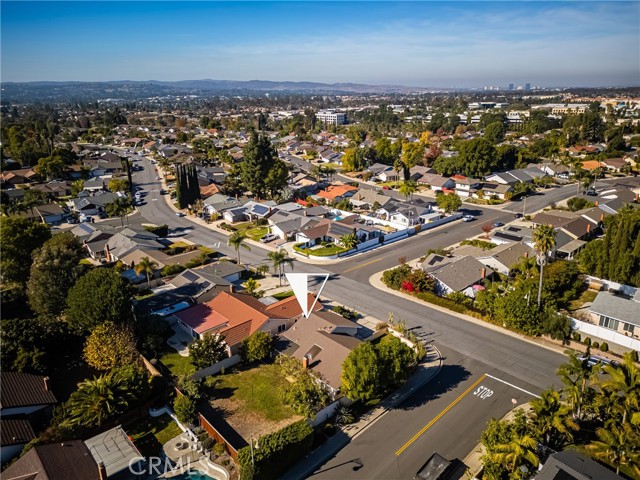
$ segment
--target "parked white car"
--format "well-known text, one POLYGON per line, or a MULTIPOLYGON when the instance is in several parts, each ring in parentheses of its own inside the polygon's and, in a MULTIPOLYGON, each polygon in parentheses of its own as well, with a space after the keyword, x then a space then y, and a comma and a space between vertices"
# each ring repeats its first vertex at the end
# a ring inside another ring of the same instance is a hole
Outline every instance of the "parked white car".
POLYGON ((260 242, 263 243, 267 243, 275 240, 280 237, 274 234, 268 234, 260 238, 260 242))
POLYGON ((465 215, 462 217, 462 221, 465 222, 469 222, 475 220, 475 217, 471 215, 465 215))

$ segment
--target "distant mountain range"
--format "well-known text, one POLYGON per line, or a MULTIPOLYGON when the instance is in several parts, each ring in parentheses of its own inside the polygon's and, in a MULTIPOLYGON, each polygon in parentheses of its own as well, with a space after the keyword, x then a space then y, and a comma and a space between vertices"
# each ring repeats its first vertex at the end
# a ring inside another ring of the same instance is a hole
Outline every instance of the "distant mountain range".
POLYGON ((187 95, 238 94, 250 92, 278 92, 332 94, 357 94, 416 93, 447 90, 434 88, 412 87, 396 85, 373 85, 350 83, 340 83, 330 84, 315 82, 302 82, 254 80, 247 81, 217 80, 203 79, 205 80, 163 81, 129 81, 83 82, 72 81, 62 82, 47 81, 31 82, 3 82, 1 86, 3 100, 24 102, 33 101, 95 100, 118 99, 128 100, 169 95, 187 95))

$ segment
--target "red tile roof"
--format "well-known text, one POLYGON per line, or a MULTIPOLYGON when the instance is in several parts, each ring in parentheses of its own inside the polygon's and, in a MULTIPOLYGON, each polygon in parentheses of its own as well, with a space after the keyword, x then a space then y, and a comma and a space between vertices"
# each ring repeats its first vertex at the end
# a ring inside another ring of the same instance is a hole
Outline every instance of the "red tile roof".
POLYGON ((341 196, 348 192, 353 192, 358 190, 358 188, 350 185, 332 185, 321 191, 317 195, 321 197, 326 199, 333 200, 340 196, 341 196))

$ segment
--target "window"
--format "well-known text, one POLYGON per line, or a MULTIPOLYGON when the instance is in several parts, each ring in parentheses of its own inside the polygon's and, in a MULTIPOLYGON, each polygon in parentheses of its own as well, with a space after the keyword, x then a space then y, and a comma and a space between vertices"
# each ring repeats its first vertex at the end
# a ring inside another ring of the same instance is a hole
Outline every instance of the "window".
POLYGON ((601 314, 599 325, 605 328, 606 328, 617 331, 618 329, 619 321, 605 316, 601 314))
POLYGON ((634 331, 634 325, 632 324, 627 323, 623 323, 623 330, 631 335, 633 335, 634 331))
POLYGON ((279 325, 277 329, 277 332, 280 333, 286 330, 286 324, 281 324, 283 325, 279 325))

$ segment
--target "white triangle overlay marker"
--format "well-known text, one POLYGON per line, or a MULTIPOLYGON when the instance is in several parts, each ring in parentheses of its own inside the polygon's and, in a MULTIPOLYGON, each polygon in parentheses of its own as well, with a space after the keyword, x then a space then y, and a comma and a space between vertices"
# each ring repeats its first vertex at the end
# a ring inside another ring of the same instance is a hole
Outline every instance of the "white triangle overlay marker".
POLYGON ((331 274, 318 274, 296 273, 284 273, 293 291, 305 317, 308 319, 315 306, 326 283, 330 275, 331 274), (309 277, 323 277, 324 279, 316 295, 313 303, 309 309, 308 306, 308 285, 309 277))

